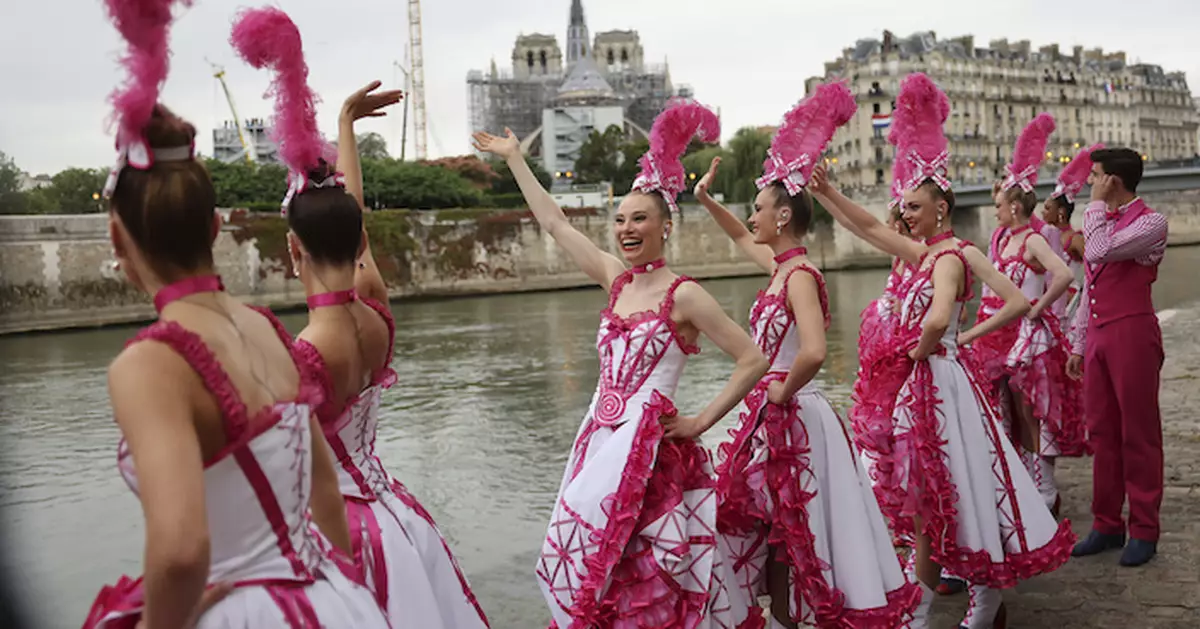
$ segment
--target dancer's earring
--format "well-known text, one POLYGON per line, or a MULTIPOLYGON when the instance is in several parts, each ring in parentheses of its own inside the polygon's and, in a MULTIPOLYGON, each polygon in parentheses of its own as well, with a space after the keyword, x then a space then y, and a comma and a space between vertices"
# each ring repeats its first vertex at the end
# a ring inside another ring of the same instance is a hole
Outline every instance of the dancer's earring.
POLYGON ((938 230, 941 230, 943 223, 944 218, 942 213, 939 212, 937 219, 937 226, 938 230))

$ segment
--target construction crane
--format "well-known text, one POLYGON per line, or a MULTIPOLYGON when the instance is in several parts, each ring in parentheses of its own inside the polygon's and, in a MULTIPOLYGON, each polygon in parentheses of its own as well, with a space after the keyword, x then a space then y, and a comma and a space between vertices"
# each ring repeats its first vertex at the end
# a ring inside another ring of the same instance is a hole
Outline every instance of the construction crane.
POLYGON ((225 71, 223 67, 210 61, 214 73, 213 75, 219 82, 222 88, 231 112, 245 158, 248 163, 255 163, 256 157, 252 139, 241 118, 238 116, 232 95, 225 80, 225 71))
POLYGON ((421 160, 427 159, 427 126, 424 87, 422 28, 421 23, 420 0, 408 0, 409 8, 409 38, 411 58, 411 92, 405 96, 412 104, 413 114, 414 139, 416 159, 421 160))

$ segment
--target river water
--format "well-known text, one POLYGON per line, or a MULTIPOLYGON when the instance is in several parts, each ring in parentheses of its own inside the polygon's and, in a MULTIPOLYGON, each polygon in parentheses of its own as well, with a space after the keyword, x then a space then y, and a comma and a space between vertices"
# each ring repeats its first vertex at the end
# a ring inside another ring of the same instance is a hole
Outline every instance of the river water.
MULTIPOLYGON (((598 378, 594 331, 605 297, 598 289, 395 304, 398 327, 395 358, 400 383, 386 394, 377 446, 385 463, 427 506, 448 538, 495 629, 544 627, 549 619, 534 578, 533 567, 569 449, 598 378)), ((104 370, 134 329, 115 329, 0 338, 3 459, 0 463, 0 523, 6 540, 7 576, 15 577, 36 627, 78 628, 98 588, 122 575, 141 572, 142 522, 139 503, 120 480, 115 468, 115 448, 119 435, 108 407, 104 370)), ((839 411, 845 407, 853 380, 859 311, 882 290, 884 271, 848 271, 827 276, 833 315, 827 363, 819 376, 839 411)), ((691 359, 676 398, 683 414, 698 411, 723 386, 732 362, 707 341, 702 354, 691 359)), ((1170 249, 1155 287, 1156 307, 1164 310, 1200 298, 1200 285, 1193 274, 1200 265, 1200 247, 1170 249)), ((742 324, 764 277, 704 282, 705 287, 742 324)), ((704 437, 711 445, 723 440, 737 413, 732 413, 704 437)), ((292 332, 303 326, 304 314, 283 317, 292 332)))

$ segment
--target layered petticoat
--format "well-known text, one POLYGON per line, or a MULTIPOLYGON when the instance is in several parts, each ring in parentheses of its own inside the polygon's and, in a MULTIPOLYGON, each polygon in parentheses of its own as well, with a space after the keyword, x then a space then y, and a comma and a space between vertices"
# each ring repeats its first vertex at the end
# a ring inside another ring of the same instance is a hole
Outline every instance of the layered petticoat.
MULTIPOLYGON (((993 399, 1004 399, 1000 389, 1006 377, 1010 389, 1017 394, 1030 406, 1034 418, 1040 426, 1040 455, 1050 457, 1078 457, 1088 455, 1085 419, 1083 411, 1081 382, 1072 379, 1067 375, 1066 366, 1069 356, 1067 341, 1057 317, 1047 314, 1036 319, 1022 318, 976 340, 971 347, 971 356, 979 365, 980 373, 991 388, 993 399)), ((985 321, 1003 306, 1003 300, 994 296, 985 296, 979 310, 977 324, 985 321)))
POLYGON ((897 472, 904 480, 895 487, 902 516, 897 523, 912 535, 912 517, 922 517, 925 534, 931 539, 933 561, 974 584, 1000 588, 1013 587, 1018 581, 1053 571, 1068 560, 1075 538, 1067 521, 1056 524, 1000 424, 998 414, 973 376, 943 347, 927 360, 916 362, 897 399, 895 440, 897 472))
POLYGON ((537 568, 538 582, 551 605, 552 627, 633 629, 644 627, 682 628, 735 627, 729 620, 731 607, 726 582, 733 573, 717 543, 715 482, 707 452, 694 440, 664 439, 660 418, 677 414, 673 403, 655 390, 639 413, 627 411, 627 420, 606 426, 589 416, 580 432, 567 465, 567 476, 555 507, 537 568))
MULTIPOLYGON (((769 548, 774 548, 776 560, 787 564, 790 584, 789 604, 792 620, 826 628, 893 628, 902 625, 922 597, 918 585, 906 582, 866 476, 858 462, 842 423, 822 394, 801 391, 786 405, 769 404, 766 394, 768 383, 785 378, 786 374, 774 373, 763 379, 748 397, 739 427, 731 431, 734 440, 720 446, 721 462, 718 471, 718 529, 731 550, 736 579, 744 594, 739 600, 754 606, 756 597, 767 594, 766 572, 769 548)), ((744 614, 735 609, 734 622, 740 622, 744 614)), ((759 611, 753 606, 748 615, 757 618, 759 611)))

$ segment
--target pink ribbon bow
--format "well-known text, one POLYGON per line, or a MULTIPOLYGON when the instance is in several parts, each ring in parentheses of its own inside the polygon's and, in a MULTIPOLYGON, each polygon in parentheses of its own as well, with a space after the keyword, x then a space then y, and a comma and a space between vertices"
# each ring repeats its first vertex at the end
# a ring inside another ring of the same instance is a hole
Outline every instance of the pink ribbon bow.
POLYGON ((345 187, 345 179, 343 173, 337 172, 318 182, 310 179, 304 172, 290 171, 288 177, 289 188, 281 206, 281 216, 287 217, 287 209, 295 196, 309 189, 317 189, 339 187, 345 187))
POLYGON ((1068 203, 1074 203, 1077 196, 1083 187, 1084 182, 1080 181, 1069 184, 1065 184, 1059 181, 1051 197, 1064 197, 1068 203))
POLYGON ((808 154, 804 154, 786 163, 782 156, 771 147, 767 153, 770 163, 763 175, 755 181, 757 188, 761 190, 776 181, 782 182, 791 197, 798 194, 808 182, 801 170, 812 163, 812 157, 808 154))
POLYGON ((910 150, 906 158, 915 165, 913 172, 906 183, 905 189, 914 189, 918 187, 927 179, 932 180, 941 190, 946 191, 951 188, 951 183, 946 176, 949 157, 948 151, 943 151, 927 163, 916 151, 910 150))
POLYGON ((1015 187, 1019 187, 1026 192, 1033 192, 1034 188, 1033 181, 1036 176, 1037 171, 1037 167, 1033 165, 1028 166, 1019 172, 1014 172, 1012 164, 1006 164, 1005 169, 1007 174, 1001 186, 1004 191, 1015 187))
POLYGON ((683 189, 683 180, 679 177, 664 178, 661 170, 653 153, 646 153, 647 166, 635 180, 632 186, 633 190, 645 193, 659 192, 666 201, 671 211, 675 212, 679 211, 675 198, 679 191, 683 189))

